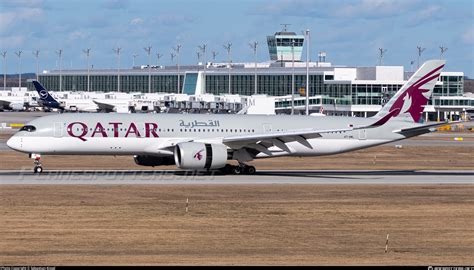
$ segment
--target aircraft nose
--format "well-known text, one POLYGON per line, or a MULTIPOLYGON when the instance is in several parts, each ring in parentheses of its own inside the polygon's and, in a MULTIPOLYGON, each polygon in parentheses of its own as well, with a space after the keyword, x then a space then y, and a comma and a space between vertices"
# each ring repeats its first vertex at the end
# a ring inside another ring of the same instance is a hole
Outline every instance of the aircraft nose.
POLYGON ((13 136, 6 142, 8 143, 6 143, 8 147, 14 150, 20 150, 20 138, 16 137, 18 136, 13 136))

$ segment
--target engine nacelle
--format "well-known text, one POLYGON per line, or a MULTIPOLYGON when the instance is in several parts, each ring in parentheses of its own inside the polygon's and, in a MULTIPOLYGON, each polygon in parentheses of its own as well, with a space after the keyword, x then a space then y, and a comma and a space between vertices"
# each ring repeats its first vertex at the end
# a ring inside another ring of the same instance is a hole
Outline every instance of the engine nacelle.
POLYGON ((21 111, 25 109, 24 103, 11 103, 9 106, 11 110, 16 111, 21 111))
POLYGON ((173 157, 163 157, 148 155, 134 155, 134 160, 137 165, 146 166, 156 166, 171 165, 175 165, 175 163, 173 157))
POLYGON ((176 166, 183 169, 193 169, 197 170, 204 169, 216 169, 221 168, 225 166, 227 161, 227 146, 220 144, 211 144, 195 142, 178 143, 175 148, 174 155, 176 166))

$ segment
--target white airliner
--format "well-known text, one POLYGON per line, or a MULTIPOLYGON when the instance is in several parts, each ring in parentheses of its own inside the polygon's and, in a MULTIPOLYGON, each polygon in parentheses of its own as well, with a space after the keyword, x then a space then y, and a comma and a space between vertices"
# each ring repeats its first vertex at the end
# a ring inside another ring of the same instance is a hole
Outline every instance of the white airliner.
POLYGON ((24 99, 23 97, 15 96, 0 96, 0 111, 7 110, 12 110, 17 111, 24 110, 25 108, 25 104, 24 99))
POLYGON ((47 109, 58 109, 62 111, 85 112, 97 112, 99 108, 90 98, 72 99, 60 99, 56 100, 44 87, 39 81, 31 80, 39 96, 38 105, 39 105, 47 109))
POLYGON ((64 114, 41 117, 30 122, 8 140, 7 145, 12 149, 30 154, 35 161, 34 172, 43 172, 40 161, 41 155, 133 155, 137 164, 146 166, 175 165, 181 169, 198 170, 220 170, 227 173, 255 173, 255 167, 244 164, 254 159, 284 156, 315 156, 336 154, 379 145, 431 132, 436 127, 447 123, 421 124, 422 113, 432 93, 435 84, 445 63, 441 60, 432 60, 426 62, 389 101, 376 116, 371 118, 339 117, 328 116, 321 117, 294 115, 253 115, 153 114, 105 114, 101 113, 81 114, 64 114), (227 164, 228 160, 237 160, 240 165, 235 167, 227 164))

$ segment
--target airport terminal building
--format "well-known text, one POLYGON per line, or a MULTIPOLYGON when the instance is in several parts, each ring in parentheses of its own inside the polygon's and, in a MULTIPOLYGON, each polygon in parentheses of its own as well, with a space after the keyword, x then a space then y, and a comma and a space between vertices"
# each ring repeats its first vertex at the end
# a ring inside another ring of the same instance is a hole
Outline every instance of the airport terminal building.
MULTIPOLYGON (((294 88, 294 106, 296 113, 305 113, 305 90, 309 91, 309 106, 311 112, 324 111, 328 114, 366 116, 374 115, 404 83, 412 73, 405 71, 403 66, 385 66, 363 67, 335 66, 325 61, 325 54, 320 52, 318 62, 309 62, 309 85, 306 87, 306 63, 301 58, 304 40, 304 36, 289 32, 279 32, 267 37, 270 61, 261 63, 211 63, 181 66, 143 66, 117 70, 61 70, 45 71, 39 75, 39 80, 48 89, 55 91, 97 91, 105 92, 182 93, 190 95, 211 94, 217 95, 228 94, 236 94, 245 96, 256 95, 266 95, 274 98, 268 100, 275 103, 275 113, 290 113, 292 101, 291 95, 294 88)), ((474 111, 474 97, 464 95, 464 72, 442 72, 429 105, 425 110, 425 118, 430 120, 457 119, 467 112, 474 111)), ((32 85, 28 84, 28 89, 33 89, 32 85)))

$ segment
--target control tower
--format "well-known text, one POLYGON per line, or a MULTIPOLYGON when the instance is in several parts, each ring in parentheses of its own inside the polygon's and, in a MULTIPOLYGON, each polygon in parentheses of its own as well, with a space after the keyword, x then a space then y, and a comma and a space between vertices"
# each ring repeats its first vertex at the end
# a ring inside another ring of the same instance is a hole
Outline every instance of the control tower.
POLYGON ((294 51, 294 61, 297 62, 301 61, 302 54, 304 41, 304 35, 298 35, 294 32, 288 32, 287 29, 288 24, 283 24, 284 28, 281 32, 277 32, 272 36, 267 36, 267 42, 271 61, 288 62, 292 62, 292 46, 294 51))

